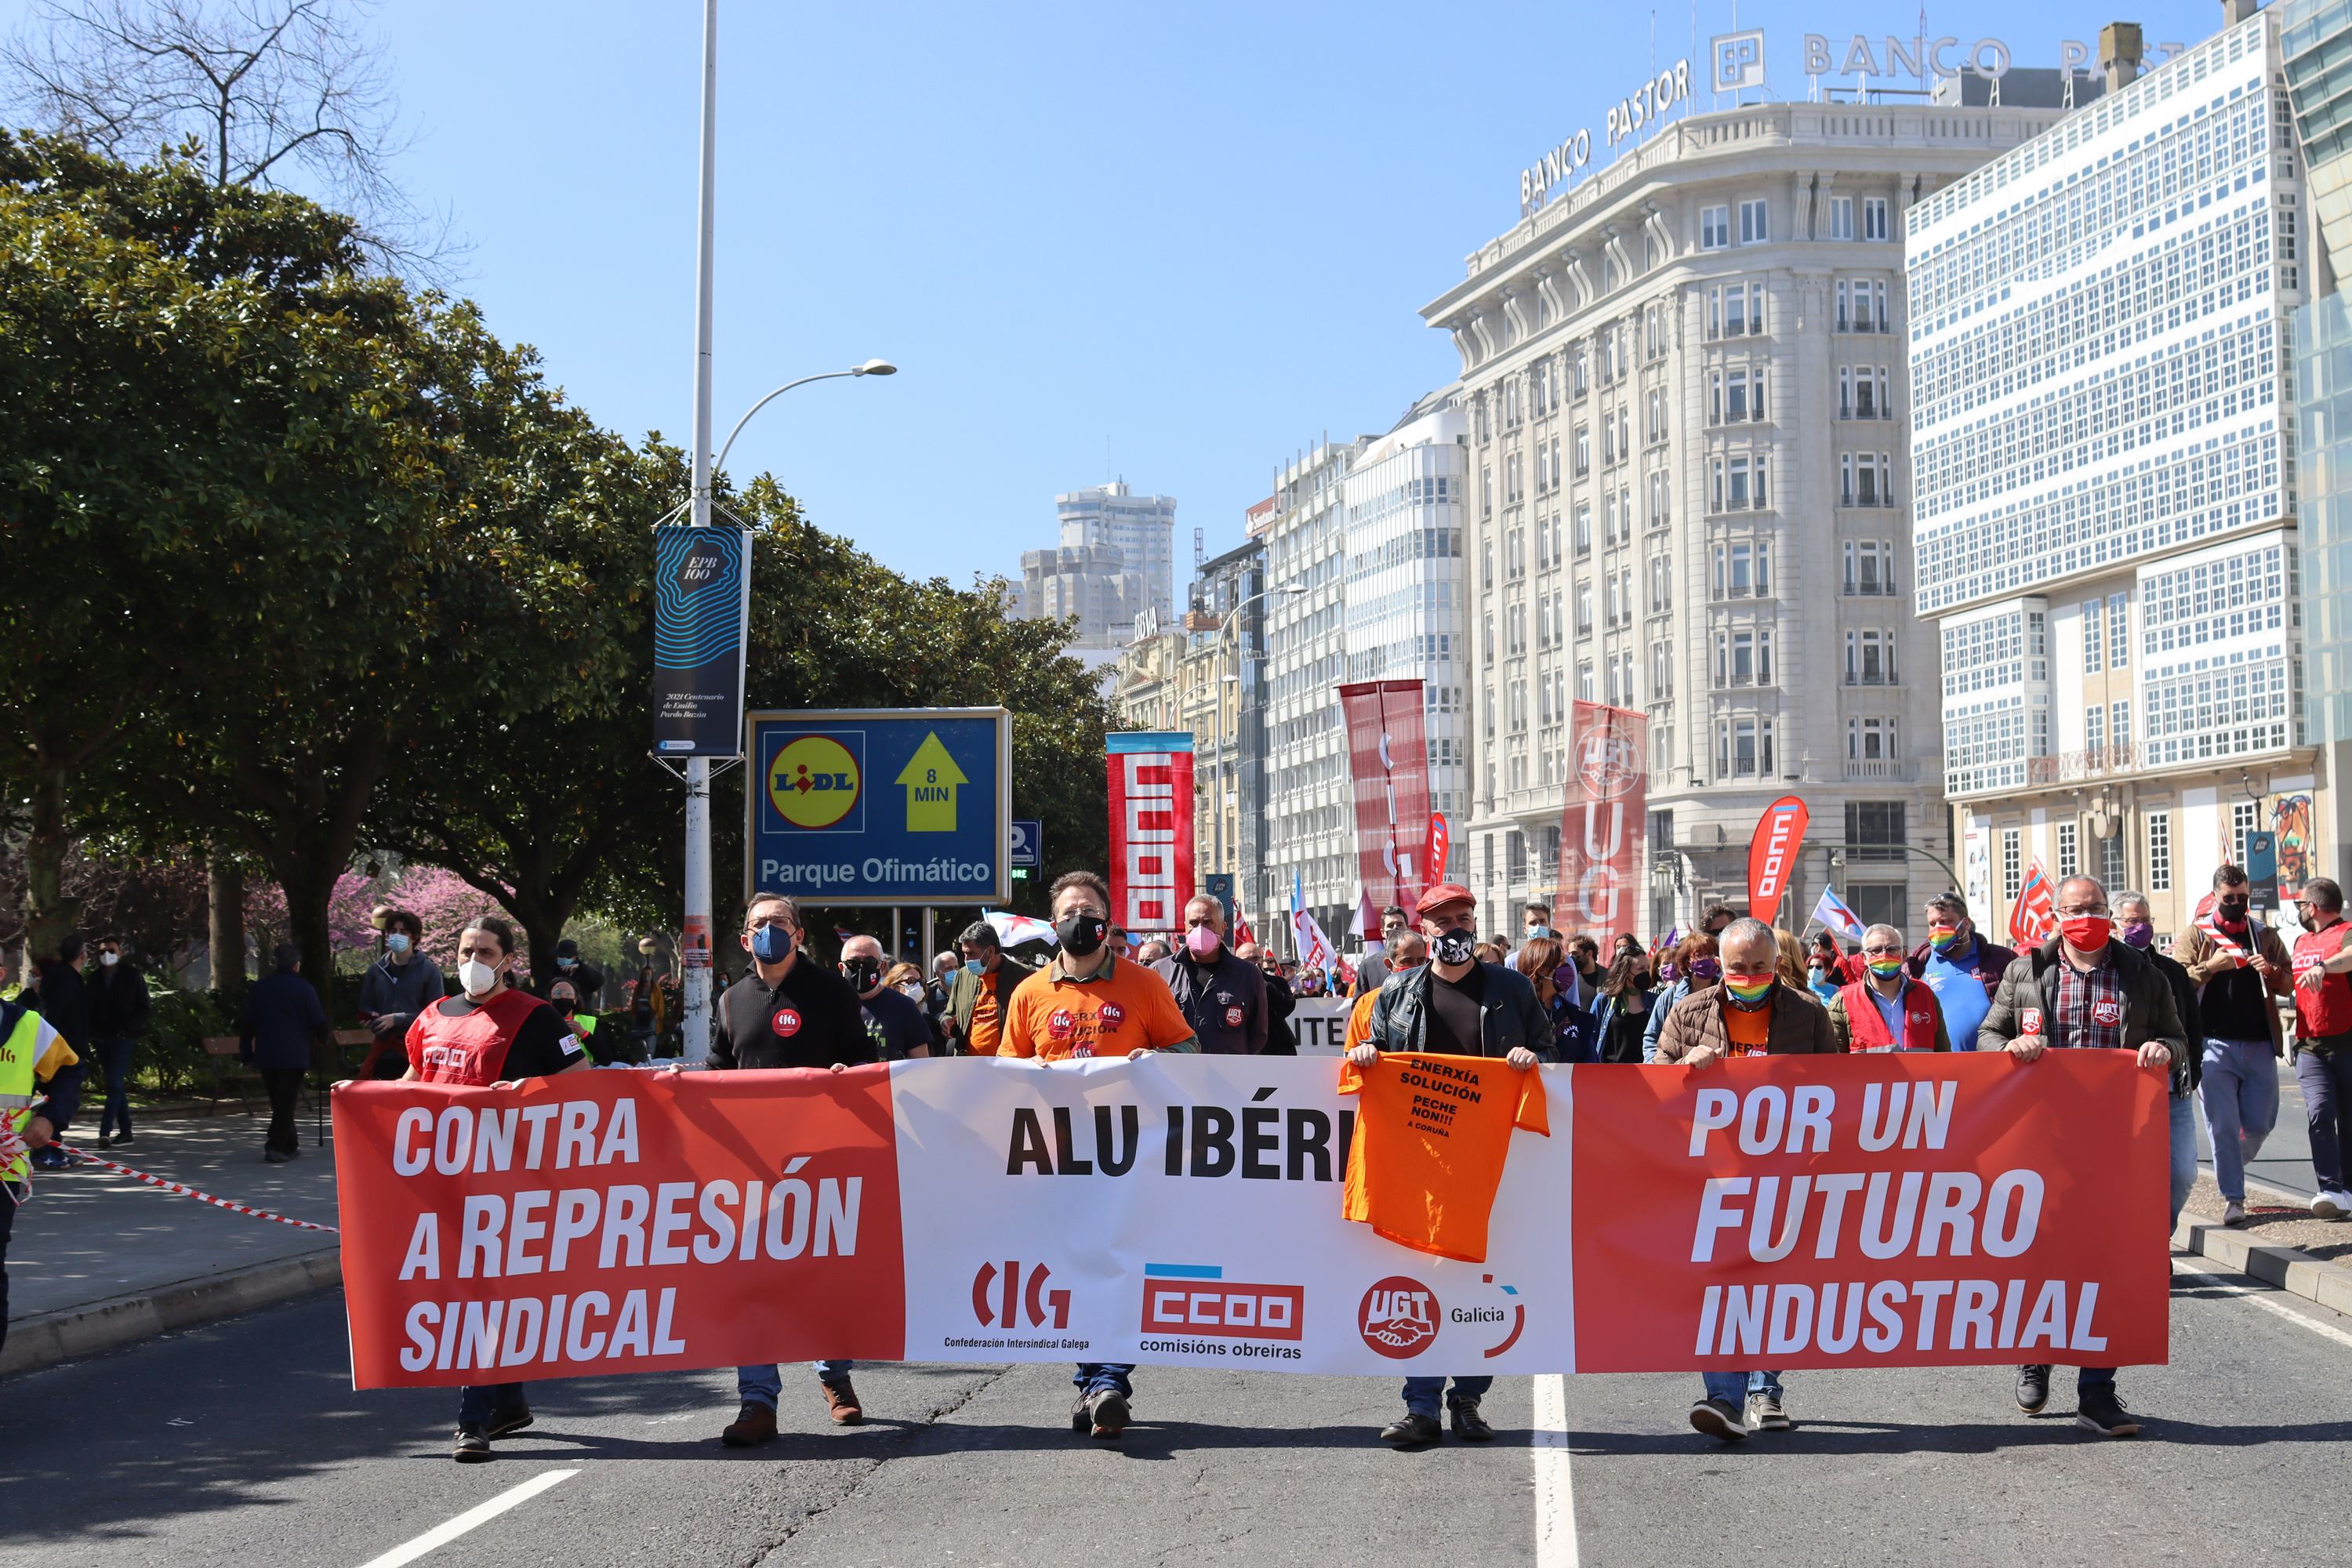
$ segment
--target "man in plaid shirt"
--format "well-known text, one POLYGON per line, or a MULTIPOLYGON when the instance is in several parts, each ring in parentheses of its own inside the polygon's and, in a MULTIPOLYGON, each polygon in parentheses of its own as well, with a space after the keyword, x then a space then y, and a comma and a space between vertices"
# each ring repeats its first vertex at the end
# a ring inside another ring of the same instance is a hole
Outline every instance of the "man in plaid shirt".
MULTIPOLYGON (((2142 1068, 2168 1074, 2175 1060, 2186 1060, 2187 1045, 2168 981, 2144 954, 2116 939, 2104 887, 2093 878, 2074 875, 2060 881, 2054 900, 2060 931, 2039 947, 2020 955, 2006 970, 1978 1035, 1978 1051, 2004 1050, 2021 1062, 2035 1062, 2049 1047, 2134 1050, 2142 1068)), ((2083 1367, 2078 1373, 2078 1426, 2112 1436, 2136 1436, 2139 1428, 2116 1395, 2116 1369, 2083 1367)), ((2021 1409, 2037 1415, 2048 1402, 2049 1365, 2028 1365, 2020 1371, 2017 1396, 2021 1409)))

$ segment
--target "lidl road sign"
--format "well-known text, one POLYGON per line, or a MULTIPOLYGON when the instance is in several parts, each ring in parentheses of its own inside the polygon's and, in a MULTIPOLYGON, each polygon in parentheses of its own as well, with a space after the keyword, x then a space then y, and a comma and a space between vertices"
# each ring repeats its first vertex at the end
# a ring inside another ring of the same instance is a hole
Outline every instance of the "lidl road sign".
POLYGON ((755 712, 748 715, 746 895, 771 891, 829 905, 927 905, 1003 901, 1010 897, 1010 740, 1007 710, 992 708, 755 712))

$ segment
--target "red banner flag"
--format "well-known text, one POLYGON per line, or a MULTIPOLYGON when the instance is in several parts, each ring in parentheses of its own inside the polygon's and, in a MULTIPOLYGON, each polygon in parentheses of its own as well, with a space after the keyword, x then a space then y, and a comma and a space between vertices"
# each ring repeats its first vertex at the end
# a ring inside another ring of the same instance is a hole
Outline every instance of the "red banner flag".
POLYGON ((1558 900, 1567 912, 1555 911, 1560 927, 1593 934, 1605 952, 1616 934, 1637 933, 1645 860, 1647 720, 1644 712, 1580 700, 1574 704, 1570 764, 1560 829, 1558 900))
POLYGON ((1430 808, 1423 721, 1423 682, 1416 679, 1354 683, 1339 688, 1349 735, 1360 879, 1365 895, 1375 908, 1412 908, 1429 880, 1423 853, 1423 831, 1430 808))
POLYGON ((1748 862, 1748 905, 1751 917, 1772 923, 1787 889, 1809 821, 1809 810, 1800 797, 1784 796, 1768 807, 1752 836, 1748 862))
POLYGON ((2054 888, 2038 858, 2030 863, 2017 898, 2011 901, 2009 921, 2010 943, 2020 950, 2039 945, 2058 930, 2054 906, 2054 888))
POLYGON ((897 1150, 887 1067, 877 1064, 835 1073, 810 1070, 680 1075, 590 1071, 488 1089, 393 1083, 343 1084, 333 1092, 336 1160, 354 1386, 438 1384, 563 1376, 835 1355, 888 1357, 902 1353, 905 1300, 897 1150))
POLYGON ((1193 736, 1188 732, 1114 732, 1107 737, 1109 806, 1111 920, 1128 931, 1169 931, 1181 930, 1183 906, 1194 891, 1194 825, 1193 736))
POLYGON ((1444 880, 1450 852, 1450 828, 1443 813, 1431 813, 1424 858, 1427 878, 1432 884, 1444 880))
POLYGON ((1578 1313, 1575 1350, 1579 1372, 1870 1365, 2047 1362, 2110 1366, 2167 1359, 2166 1079, 2112 1050, 2052 1050, 2030 1065, 2002 1056, 1915 1054, 1744 1058, 1690 1073, 1576 1069, 1570 1226, 1576 1280, 1608 1280, 1608 1310, 1578 1313), (2111 1199, 2081 1202, 2085 1173, 2112 1173, 2111 1199))

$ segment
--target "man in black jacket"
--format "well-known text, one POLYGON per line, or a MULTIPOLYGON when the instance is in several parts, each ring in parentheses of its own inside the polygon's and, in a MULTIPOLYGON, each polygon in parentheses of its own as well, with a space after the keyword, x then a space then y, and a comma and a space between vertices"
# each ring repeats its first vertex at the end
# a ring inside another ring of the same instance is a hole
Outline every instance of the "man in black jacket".
POLYGON ((2185 1061, 2177 1061, 2172 1070, 2169 1099, 2170 1217, 2176 1226, 2199 1169, 2198 1141, 2194 1108, 2202 1074, 2203 1036, 2197 985, 2181 962, 2155 949, 2151 906, 2147 896, 2134 890, 2116 894, 2112 902, 2118 933, 2124 943, 2140 952, 2165 977, 2172 992, 2188 1048, 2185 1061))
POLYGON ((534 992, 544 999, 550 996, 551 986, 558 981, 569 982, 572 985, 578 1005, 583 1010, 592 1013, 597 1012, 604 978, 602 973, 581 958, 577 941, 566 938, 558 942, 554 950, 554 964, 551 970, 535 975, 534 992))
MULTIPOLYGON (((37 984, 26 997, 86 1068, 91 1055, 88 995, 83 973, 89 954, 84 939, 78 933, 69 933, 60 940, 54 961, 38 964, 37 984)), ((54 1147, 44 1147, 34 1152, 31 1162, 37 1170, 62 1171, 68 1163, 63 1153, 54 1147)))
POLYGON ((1264 1054, 1269 1027, 1265 985, 1257 968, 1241 959, 1224 943, 1224 908, 1218 899, 1203 895, 1189 900, 1184 914, 1186 928, 1182 949, 1149 965, 1166 983, 1192 1029, 1202 1054, 1264 1054))
MULTIPOLYGON (((761 895, 747 907, 741 944, 752 958, 752 969, 720 996, 708 1065, 709 1070, 768 1068, 842 1068, 877 1059, 856 993, 835 970, 816 961, 803 949, 803 931, 793 900, 776 895, 761 895)), ((720 1435, 729 1447, 747 1447, 771 1440, 777 1435, 776 1403, 782 1392, 779 1370, 772 1365, 738 1367, 740 1415, 720 1435)), ((852 1361, 827 1359, 814 1364, 832 1420, 855 1426, 864 1418, 851 1381, 852 1361)))
POLYGON ((103 1075, 105 1093, 98 1139, 100 1148, 130 1143, 133 1135, 126 1089, 137 1036, 147 1021, 151 1005, 144 980, 120 938, 108 937, 100 942, 98 975, 88 986, 92 1048, 103 1075))
POLYGON ((1239 957, 1257 969, 1265 989, 1267 1036, 1264 1055, 1294 1056, 1297 1054, 1297 1034, 1289 1021, 1297 1005, 1288 980, 1281 974, 1274 956, 1259 943, 1246 942, 1236 951, 1239 957))
MULTIPOLYGON (((1385 982, 1372 1005, 1370 1040, 1349 1054, 1359 1068, 1370 1068, 1390 1051, 1503 1058, 1516 1069, 1530 1070, 1552 1054, 1556 1034, 1529 981, 1513 969, 1475 960, 1475 899, 1461 884, 1441 883, 1427 889, 1416 904, 1429 944, 1429 962, 1385 982)), ((1495 1436, 1480 1407, 1492 1376, 1455 1377, 1447 1394, 1444 1376, 1419 1375, 1404 1379, 1405 1414, 1382 1429, 1381 1438, 1401 1447, 1420 1447, 1441 1440, 1440 1397, 1451 1413, 1454 1432, 1465 1441, 1487 1442, 1495 1436)))
MULTIPOLYGON (((2004 973, 1979 1033, 1979 1051, 2005 1050, 2021 1062, 2034 1062, 2050 1047, 2130 1050, 2144 1069, 2168 1072, 2189 1054, 2177 1007, 2168 981, 2139 951, 2114 939, 2114 920, 2102 884, 2086 875, 2062 879, 2054 895, 2060 933, 2018 957, 2004 973)), ((2084 1366, 2077 1373, 2078 1426, 2108 1436, 2137 1436, 2139 1425, 2121 1405, 2116 1391, 2116 1370, 2084 1366)), ((2021 1367, 2016 1402, 2027 1414, 2038 1414, 2048 1402, 2050 1366, 2021 1367)))

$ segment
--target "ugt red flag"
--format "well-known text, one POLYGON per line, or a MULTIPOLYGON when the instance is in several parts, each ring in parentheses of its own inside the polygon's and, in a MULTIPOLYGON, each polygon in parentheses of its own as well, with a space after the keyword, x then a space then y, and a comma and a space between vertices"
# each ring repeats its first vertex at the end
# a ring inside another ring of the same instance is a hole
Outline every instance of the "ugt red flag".
POLYGON ((2030 863, 2017 898, 2011 901, 2009 921, 2009 935, 2012 945, 2020 949, 2038 946, 2058 929, 2054 909, 2054 888, 2038 858, 2030 863))
POLYGON ((1634 933, 1639 905, 1645 835, 1647 721, 1644 712, 1580 700, 1574 704, 1570 762, 1561 826, 1558 896, 1571 913, 1557 917, 1561 927, 1591 932, 1606 947, 1616 934, 1634 933))
POLYGON ((1748 864, 1748 898, 1750 917, 1772 922, 1789 883, 1809 820, 1809 810, 1801 799, 1790 795, 1773 803, 1764 813, 1752 837, 1748 864))
POLYGON ((1193 736, 1188 732, 1113 732, 1107 737, 1109 806, 1111 920, 1128 931, 1180 930, 1183 906, 1194 889, 1193 736))
POLYGON ((1356 683, 1339 688, 1349 732, 1351 779, 1353 783, 1360 882, 1374 908, 1412 907, 1430 879, 1421 853, 1429 805, 1423 719, 1423 682, 1416 679, 1356 683))

